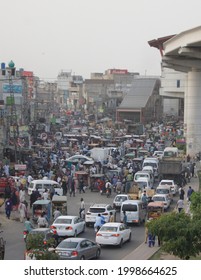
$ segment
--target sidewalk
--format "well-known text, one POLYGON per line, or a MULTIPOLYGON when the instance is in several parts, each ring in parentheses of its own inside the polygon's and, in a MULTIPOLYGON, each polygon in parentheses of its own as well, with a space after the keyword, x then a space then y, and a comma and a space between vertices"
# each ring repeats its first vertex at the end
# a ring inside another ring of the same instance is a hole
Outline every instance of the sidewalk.
MULTIPOLYGON (((122 259, 125 260, 148 260, 161 248, 156 245, 155 247, 148 247, 148 245, 144 243, 143 243, 139 246, 132 252, 122 259)), ((194 191, 198 191, 199 189, 199 179, 197 178, 191 178, 191 182, 187 184, 184 188, 185 192, 185 210, 186 212, 189 211, 189 207, 188 203, 186 199, 187 191, 188 191, 188 187, 191 186, 194 191)), ((156 239, 156 243, 157 245, 157 241, 156 239)))

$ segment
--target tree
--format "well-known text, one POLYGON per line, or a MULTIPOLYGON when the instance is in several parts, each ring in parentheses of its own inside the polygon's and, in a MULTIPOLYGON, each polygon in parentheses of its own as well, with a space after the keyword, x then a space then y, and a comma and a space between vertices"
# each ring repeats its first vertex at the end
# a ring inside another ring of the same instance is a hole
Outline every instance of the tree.
POLYGON ((59 259, 58 255, 53 251, 50 249, 55 247, 55 239, 53 238, 51 238, 47 240, 44 242, 44 235, 40 234, 29 234, 27 237, 26 244, 26 248, 31 256, 31 257, 36 259, 37 260, 54 260, 59 259))
POLYGON ((159 237, 161 241, 161 247, 164 251, 179 257, 181 259, 188 259, 192 256, 196 257, 201 251, 201 219, 197 219, 183 212, 179 213, 171 212, 173 213, 168 213, 161 216, 160 218, 150 221, 147 225, 149 232, 159 237))

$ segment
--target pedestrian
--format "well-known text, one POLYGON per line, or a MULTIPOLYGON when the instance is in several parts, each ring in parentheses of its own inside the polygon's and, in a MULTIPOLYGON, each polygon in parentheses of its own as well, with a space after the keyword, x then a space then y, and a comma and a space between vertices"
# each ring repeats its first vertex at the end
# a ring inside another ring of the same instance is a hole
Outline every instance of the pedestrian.
POLYGON ((61 179, 63 180, 62 181, 61 186, 63 190, 63 195, 65 196, 67 193, 67 182, 65 177, 61 179))
POLYGON ((37 199, 36 192, 37 191, 33 190, 30 196, 30 207, 31 209, 33 204, 37 199))
POLYGON ((180 199, 184 200, 185 191, 184 190, 182 186, 179 188, 179 195, 180 199))
POLYGON ((41 217, 38 218, 37 223, 39 228, 48 228, 48 222, 46 218, 45 219, 45 214, 43 213, 41 213, 41 217))
POLYGON ((49 198, 49 193, 47 188, 45 188, 44 192, 42 194, 42 199, 44 200, 48 200, 49 198))
POLYGON ((110 222, 115 222, 115 220, 113 212, 110 212, 109 221, 110 222))
POLYGON ((28 231, 29 234, 32 230, 33 228, 34 230, 34 227, 30 220, 30 217, 27 217, 26 221, 24 223, 24 227, 26 231, 28 231))
POLYGON ((20 217, 20 222, 23 223, 25 218, 27 217, 27 210, 26 206, 24 202, 20 202, 19 207, 18 205, 18 209, 20 217))
POLYGON ((5 208, 6 216, 9 220, 10 218, 10 217, 12 209, 12 199, 11 198, 7 198, 5 202, 5 208))
POLYGON ((145 189, 141 197, 141 201, 143 202, 144 206, 144 208, 147 208, 148 202, 148 198, 146 192, 146 191, 145 189))
POLYGON ((84 181, 82 176, 79 181, 79 192, 81 195, 81 192, 85 193, 84 186, 84 181))
POLYGON ((180 198, 177 202, 177 207, 179 214, 184 208, 184 200, 180 198))
POLYGON ((100 212, 97 217, 96 215, 96 219, 94 225, 95 232, 98 232, 99 228, 100 229, 102 225, 102 220, 100 212))
POLYGON ((189 188, 187 192, 187 200, 189 201, 192 199, 190 198, 192 194, 194 191, 190 185, 189 188))
POLYGON ((85 214, 85 206, 84 199, 82 198, 80 199, 81 203, 80 205, 79 214, 80 218, 83 218, 85 214))
POLYGON ((61 217, 61 211, 60 213, 59 208, 55 208, 57 209, 53 212, 53 217, 55 221, 60 215, 61 217))
POLYGON ((24 202, 25 200, 25 191, 24 187, 21 186, 20 188, 19 195, 19 200, 20 202, 24 202))
POLYGON ((127 216, 126 211, 123 211, 123 222, 126 226, 127 224, 127 216))
POLYGON ((149 231, 148 236, 148 246, 151 247, 153 246, 154 248, 155 244, 155 236, 151 233, 149 231))
POLYGON ((69 188, 70 196, 71 198, 72 194, 75 198, 75 182, 74 178, 73 178, 69 188))
POLYGON ((5 187, 5 199, 12 197, 11 196, 12 191, 11 188, 10 183, 9 185, 8 181, 5 187))

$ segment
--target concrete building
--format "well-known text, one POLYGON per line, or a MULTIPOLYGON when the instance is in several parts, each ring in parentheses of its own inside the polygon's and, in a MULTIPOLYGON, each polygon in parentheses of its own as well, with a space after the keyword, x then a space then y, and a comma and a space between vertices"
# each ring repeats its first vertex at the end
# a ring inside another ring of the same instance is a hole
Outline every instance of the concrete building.
POLYGON ((117 115, 116 117, 117 121, 130 120, 134 123, 140 123, 144 124, 152 121, 156 121, 162 119, 162 100, 159 94, 160 83, 160 79, 155 77, 155 78, 148 78, 139 77, 133 81, 130 91, 127 94, 120 105, 117 109, 117 115))
MULTIPOLYGON (((169 116, 173 116, 179 119, 183 119, 184 115, 184 102, 185 82, 186 74, 179 71, 175 71, 174 69, 170 69, 165 67, 161 64, 161 83, 160 94, 163 98, 163 115, 164 117, 169 116)), ((163 44, 170 39, 176 35, 170 35, 168 36, 167 36, 152 40, 148 41, 148 44, 152 47, 154 47, 158 49, 162 58, 164 55, 164 51, 163 44)))

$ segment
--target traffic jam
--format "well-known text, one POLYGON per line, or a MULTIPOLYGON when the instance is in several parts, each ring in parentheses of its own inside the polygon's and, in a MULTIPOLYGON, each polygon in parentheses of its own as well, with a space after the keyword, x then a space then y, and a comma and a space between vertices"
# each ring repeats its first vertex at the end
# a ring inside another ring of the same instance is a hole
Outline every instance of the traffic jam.
MULTIPOLYGON (((143 127, 142 134, 129 133, 125 126, 117 130, 112 127, 110 120, 103 121, 98 124, 91 125, 79 119, 68 131, 61 130, 49 135, 43 132, 38 138, 37 144, 26 155, 23 164, 14 164, 9 170, 9 174, 5 173, 5 167, 7 163, 2 164, 0 182, 0 216, 5 216, 8 220, 13 219, 21 223, 23 230, 22 234, 25 246, 24 253, 24 259, 61 259, 65 260, 82 259, 96 259, 100 258, 105 249, 112 251, 114 247, 119 249, 127 243, 133 244, 135 228, 141 228, 141 234, 145 236, 145 225, 148 220, 158 218, 167 211, 172 211, 178 198, 179 187, 187 185, 193 167, 191 162, 184 164, 185 155, 176 147, 177 139, 181 139, 183 131, 181 123, 170 122, 154 123, 143 127)), ((5 259, 7 240, 1 240, 0 258, 5 259)))

